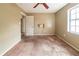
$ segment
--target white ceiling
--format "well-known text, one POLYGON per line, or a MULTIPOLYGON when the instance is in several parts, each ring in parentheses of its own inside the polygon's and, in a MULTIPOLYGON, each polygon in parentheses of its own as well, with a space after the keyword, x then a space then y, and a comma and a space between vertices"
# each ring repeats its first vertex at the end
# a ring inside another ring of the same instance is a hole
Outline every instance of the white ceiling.
POLYGON ((32 8, 37 4, 35 3, 18 3, 16 4, 26 12, 29 13, 55 13, 56 12, 63 7, 69 3, 48 3, 46 4, 50 7, 47 9, 41 4, 39 4, 36 8, 32 8))

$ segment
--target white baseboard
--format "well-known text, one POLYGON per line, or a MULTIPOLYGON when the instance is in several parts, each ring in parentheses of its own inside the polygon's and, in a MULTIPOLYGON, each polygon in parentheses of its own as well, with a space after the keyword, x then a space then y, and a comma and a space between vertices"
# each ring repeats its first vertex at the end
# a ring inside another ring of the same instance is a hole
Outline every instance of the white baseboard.
POLYGON ((79 49, 74 46, 65 40, 60 36, 56 34, 57 37, 66 43, 77 51, 79 52, 79 49))
POLYGON ((17 42, 13 42, 15 43, 11 45, 13 46, 11 46, 5 51, 3 51, 5 52, 0 55, 2 56, 15 46, 17 44, 22 40, 18 40, 17 42))
POLYGON ((33 34, 36 35, 55 35, 53 34, 33 34))

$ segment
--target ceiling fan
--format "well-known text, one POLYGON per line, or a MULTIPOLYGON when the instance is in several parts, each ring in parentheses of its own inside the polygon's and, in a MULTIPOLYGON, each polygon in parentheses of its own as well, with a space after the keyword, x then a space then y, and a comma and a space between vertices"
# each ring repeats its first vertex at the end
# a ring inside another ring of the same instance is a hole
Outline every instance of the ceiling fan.
POLYGON ((38 3, 32 8, 36 8, 39 4, 42 4, 47 10, 49 8, 47 4, 45 3, 38 3))

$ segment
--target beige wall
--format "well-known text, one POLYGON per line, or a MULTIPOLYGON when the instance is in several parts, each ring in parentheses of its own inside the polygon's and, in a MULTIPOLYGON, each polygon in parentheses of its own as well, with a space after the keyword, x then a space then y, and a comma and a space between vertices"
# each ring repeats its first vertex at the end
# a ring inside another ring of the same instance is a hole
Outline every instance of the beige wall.
POLYGON ((56 22, 55 20, 56 24, 56 34, 62 37, 63 39, 64 37, 64 40, 68 42, 79 50, 79 35, 71 33, 67 31, 67 10, 72 7, 76 5, 76 3, 72 3, 67 5, 66 6, 57 12, 55 16, 56 16, 56 22), (66 36, 64 36, 65 33, 66 36))
POLYGON ((35 30, 35 34, 46 34, 44 35, 54 34, 55 30, 55 15, 54 14, 46 13, 33 13, 29 14, 26 15, 30 16, 34 16, 35 26, 34 30, 35 28, 34 32, 35 30), (45 24, 44 30, 43 28, 39 28, 38 25, 39 24, 45 24))
MULTIPOLYGON (((35 22, 35 34, 54 34, 54 32, 58 35, 62 37, 63 39, 64 37, 64 40, 68 42, 74 46, 79 49, 79 35, 78 35, 71 33, 67 32, 67 10, 77 4, 69 4, 63 8, 56 13, 55 15, 53 14, 48 13, 44 14, 45 13, 40 13, 36 14, 38 13, 32 14, 34 13, 28 14, 26 15, 33 16, 34 16, 35 22), (45 24, 45 27, 42 31, 42 28, 38 28, 38 24, 45 24), (64 36, 65 33, 66 36, 64 36), (55 19, 56 17, 56 21, 55 19)), ((14 4, 0 4, 0 56, 2 54, 9 48, 17 42, 21 40, 20 26, 19 22, 20 23, 21 16, 20 12, 23 11, 14 4)))
POLYGON ((2 55, 6 50, 7 52, 7 48, 8 49, 11 47, 17 42, 21 40, 20 26, 20 23, 19 25, 21 17, 20 12, 21 10, 14 4, 0 4, 0 55, 2 55))

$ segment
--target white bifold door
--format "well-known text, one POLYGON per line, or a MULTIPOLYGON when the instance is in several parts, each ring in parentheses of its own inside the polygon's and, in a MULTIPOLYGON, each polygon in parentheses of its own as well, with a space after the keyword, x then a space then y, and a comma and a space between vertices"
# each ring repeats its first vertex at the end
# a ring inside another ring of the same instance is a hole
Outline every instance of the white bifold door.
POLYGON ((30 36, 34 35, 34 16, 26 16, 26 27, 25 34, 26 36, 30 36))

